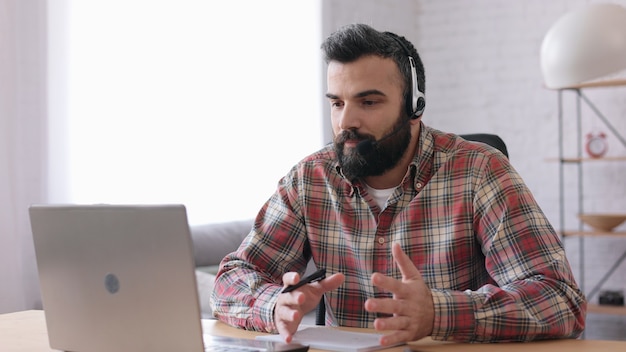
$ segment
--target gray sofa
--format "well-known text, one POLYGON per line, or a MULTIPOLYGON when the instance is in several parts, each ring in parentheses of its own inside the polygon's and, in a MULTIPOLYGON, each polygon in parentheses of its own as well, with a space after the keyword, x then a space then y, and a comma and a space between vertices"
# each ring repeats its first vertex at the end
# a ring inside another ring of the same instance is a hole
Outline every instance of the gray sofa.
POLYGON ((212 318, 211 310, 209 302, 210 294, 213 288, 214 279, 222 259, 229 253, 236 250, 242 241, 252 228, 253 220, 243 220, 190 226, 191 233, 193 244, 193 249, 196 266, 196 275, 202 315, 203 318, 212 318))
MULTIPOLYGON (((190 226, 193 245, 194 256, 196 265, 196 273, 202 316, 202 318, 209 319, 213 319, 209 301, 211 292, 213 289, 214 280, 221 261, 226 255, 236 250, 252 228, 254 222, 253 218, 248 220, 243 220, 190 226)), ((312 325, 315 323, 315 312, 311 312, 305 316, 302 323, 312 325)), ((304 275, 307 275, 315 271, 315 266, 311 260, 304 275)))
POLYGON ((243 239, 247 236, 251 229, 253 224, 253 219, 248 220, 243 220, 191 226, 191 233, 193 244, 195 263, 199 270, 206 272, 216 273, 219 264, 225 255, 237 249, 243 239))

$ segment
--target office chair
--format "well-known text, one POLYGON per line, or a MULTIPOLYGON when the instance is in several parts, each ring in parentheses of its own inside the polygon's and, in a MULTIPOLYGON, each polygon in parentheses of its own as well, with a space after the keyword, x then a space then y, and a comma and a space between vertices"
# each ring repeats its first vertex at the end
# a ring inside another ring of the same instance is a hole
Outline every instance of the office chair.
POLYGON ((469 141, 475 141, 484 143, 489 145, 501 151, 507 158, 509 157, 507 148, 505 143, 499 136, 494 134, 480 133, 474 134, 463 134, 459 136, 469 141))

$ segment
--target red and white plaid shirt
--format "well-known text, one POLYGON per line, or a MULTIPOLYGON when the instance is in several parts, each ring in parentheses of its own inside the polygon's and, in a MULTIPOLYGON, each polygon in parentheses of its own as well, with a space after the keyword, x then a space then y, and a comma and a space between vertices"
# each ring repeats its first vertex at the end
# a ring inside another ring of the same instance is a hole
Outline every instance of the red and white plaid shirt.
POLYGON ((303 272, 311 257, 318 268, 325 268, 328 274, 342 272, 347 280, 336 290, 326 293, 327 304, 340 326, 372 328, 376 314, 368 312, 362 307, 367 298, 391 296, 372 285, 370 278, 374 271, 397 278, 402 278, 391 256, 391 244, 398 241, 420 271, 433 296, 435 315, 432 337, 436 339, 464 341, 500 341, 576 337, 583 332, 586 301, 574 279, 561 242, 520 176, 500 152, 481 143, 473 143, 422 125, 419 149, 402 183, 389 198, 387 207, 381 210, 362 182, 351 183, 342 177, 333 148, 329 145, 299 162, 280 182, 275 193, 262 208, 249 235, 237 251, 222 260, 211 301, 214 315, 228 324, 251 330, 276 332, 272 312, 282 288, 282 274, 291 271, 303 272))

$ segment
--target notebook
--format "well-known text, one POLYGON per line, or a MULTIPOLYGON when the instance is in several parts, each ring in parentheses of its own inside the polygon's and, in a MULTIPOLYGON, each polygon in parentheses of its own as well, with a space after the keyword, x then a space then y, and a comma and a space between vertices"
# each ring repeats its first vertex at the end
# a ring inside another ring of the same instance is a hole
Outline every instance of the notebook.
POLYGON ((185 206, 181 205, 32 205, 29 210, 44 310, 51 348, 67 351, 191 351, 220 350, 227 346, 239 346, 235 350, 246 350, 246 346, 255 350, 292 351, 307 351, 307 346, 279 343, 259 345, 254 339, 224 338, 203 335, 191 239, 185 206))
MULTIPOLYGON (((370 333, 340 330, 333 327, 322 327, 317 326, 313 327, 302 327, 294 334, 293 341, 309 346, 314 349, 318 349, 339 352, 367 352, 376 351, 404 344, 405 343, 398 343, 392 346, 384 346, 380 345, 381 333, 374 332, 370 333)), ((262 341, 279 341, 280 336, 276 335, 262 335, 255 338, 262 341)))

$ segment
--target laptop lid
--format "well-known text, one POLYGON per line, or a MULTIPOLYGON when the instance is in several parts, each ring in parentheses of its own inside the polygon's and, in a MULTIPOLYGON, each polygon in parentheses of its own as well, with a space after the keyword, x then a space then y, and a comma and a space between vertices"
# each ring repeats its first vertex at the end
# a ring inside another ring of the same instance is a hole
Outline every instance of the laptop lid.
POLYGON ((203 340, 191 240, 185 207, 180 205, 32 205, 29 210, 49 339, 51 348, 69 351, 203 351, 203 340))

